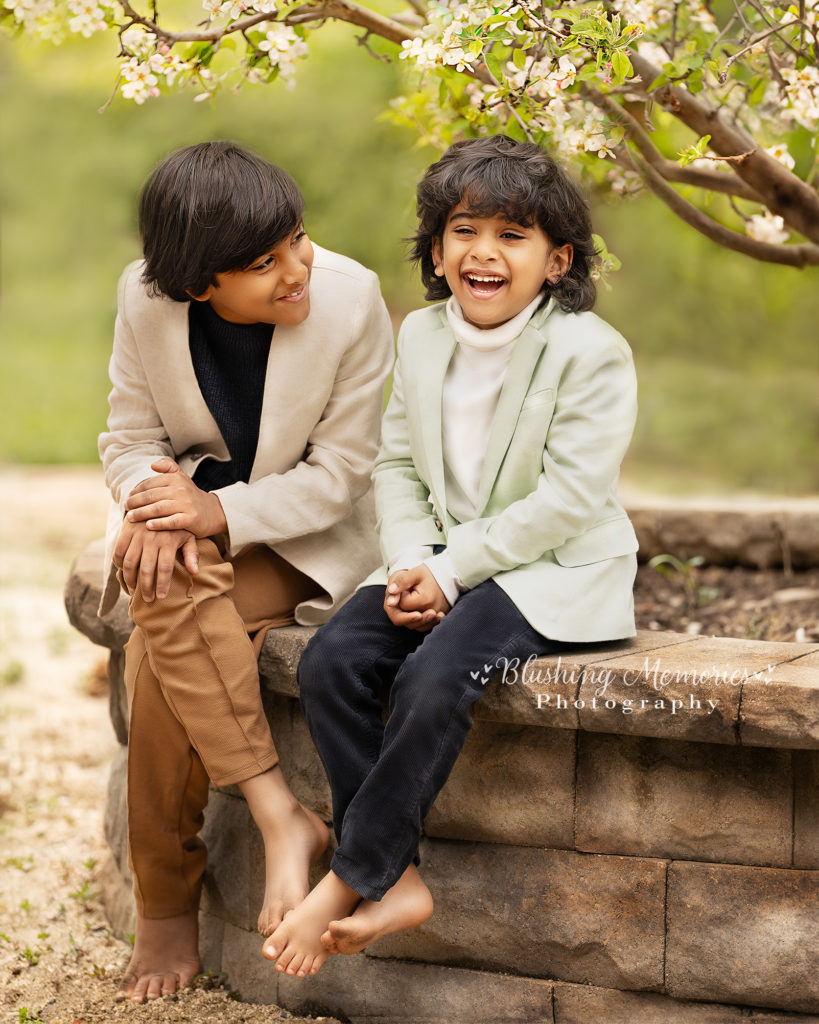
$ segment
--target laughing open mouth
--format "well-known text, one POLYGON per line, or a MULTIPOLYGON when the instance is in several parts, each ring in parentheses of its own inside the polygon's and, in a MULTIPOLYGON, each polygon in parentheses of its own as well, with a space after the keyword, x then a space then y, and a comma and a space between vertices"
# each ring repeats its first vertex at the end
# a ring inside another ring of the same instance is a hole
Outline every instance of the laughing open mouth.
POLYGON ((464 276, 466 283, 473 292, 480 295, 492 295, 501 289, 506 282, 505 278, 494 275, 476 274, 467 273, 464 276))

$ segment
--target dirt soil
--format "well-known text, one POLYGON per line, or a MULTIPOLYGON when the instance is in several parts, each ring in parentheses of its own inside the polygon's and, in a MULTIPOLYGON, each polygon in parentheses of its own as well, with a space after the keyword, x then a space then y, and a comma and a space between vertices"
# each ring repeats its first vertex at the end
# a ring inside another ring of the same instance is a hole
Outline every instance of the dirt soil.
POLYGON ((196 1024, 299 1024, 304 1021, 276 1007, 244 1004, 216 978, 203 979, 203 986, 144 1007, 113 1003, 114 993, 129 959, 130 947, 110 933, 97 894, 97 878, 106 850, 102 826, 108 768, 117 746, 108 720, 106 653, 73 630, 66 620, 61 593, 73 558, 84 545, 104 532, 107 499, 98 469, 53 470, 0 467, 0 846, 0 1023, 45 1022, 52 1024, 112 1024, 116 1022, 174 1022, 196 1024))
MULTIPOLYGON (((202 986, 143 1008, 113 1003, 112 997, 129 958, 129 946, 110 934, 97 894, 98 874, 106 852, 102 823, 108 767, 117 747, 108 721, 105 654, 68 626, 62 602, 62 589, 74 554, 103 531, 107 499, 98 469, 0 468, 0 758, 0 1020, 5 1024, 42 1021, 57 1024, 166 1021, 211 1024, 301 1022, 282 1009, 244 1004, 217 979, 204 979, 202 986)), ((635 598, 639 628, 667 629, 774 640, 819 640, 819 571, 793 575, 718 569, 671 570, 669 579, 652 569, 640 568, 635 598)))

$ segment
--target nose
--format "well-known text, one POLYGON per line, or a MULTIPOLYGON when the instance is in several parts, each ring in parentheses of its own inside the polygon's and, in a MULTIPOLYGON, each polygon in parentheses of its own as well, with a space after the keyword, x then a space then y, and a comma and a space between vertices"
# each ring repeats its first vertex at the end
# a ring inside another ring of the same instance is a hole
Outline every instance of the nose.
POLYGON ((308 265, 297 252, 290 252, 287 261, 282 270, 282 280, 289 284, 299 285, 303 283, 307 280, 308 272, 308 265))
POLYGON ((484 263, 493 261, 497 256, 497 248, 496 241, 492 235, 485 233, 481 233, 474 236, 471 250, 471 254, 476 261, 484 263))

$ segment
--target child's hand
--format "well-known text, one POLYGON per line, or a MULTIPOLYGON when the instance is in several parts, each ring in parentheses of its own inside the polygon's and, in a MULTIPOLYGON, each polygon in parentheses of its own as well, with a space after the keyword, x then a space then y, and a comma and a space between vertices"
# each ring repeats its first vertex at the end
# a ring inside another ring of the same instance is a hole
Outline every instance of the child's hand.
POLYGON ((393 624, 424 632, 433 628, 450 609, 450 605, 429 568, 423 563, 411 569, 395 571, 389 578, 385 596, 384 609, 393 624))
POLYGON ((161 475, 144 480, 132 490, 125 503, 127 512, 126 519, 129 523, 145 523, 148 530, 155 531, 186 530, 198 538, 210 537, 227 531, 227 525, 221 503, 216 495, 201 490, 188 475, 184 473, 172 459, 163 457, 152 464, 151 468, 161 475))
POLYGON ((149 532, 145 524, 139 523, 133 524, 125 520, 113 554, 113 563, 122 571, 124 579, 130 593, 134 592, 138 583, 144 600, 149 603, 156 597, 161 599, 167 596, 177 552, 181 549, 185 566, 192 575, 198 574, 198 546, 196 538, 189 532, 184 530, 149 532))

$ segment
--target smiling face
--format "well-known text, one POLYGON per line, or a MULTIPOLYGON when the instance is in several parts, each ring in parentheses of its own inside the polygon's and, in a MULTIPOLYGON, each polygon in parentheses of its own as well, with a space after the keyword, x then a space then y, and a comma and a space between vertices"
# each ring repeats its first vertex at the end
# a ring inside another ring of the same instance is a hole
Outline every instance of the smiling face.
POLYGON ((215 312, 225 320, 240 324, 264 323, 294 326, 302 323, 310 313, 309 281, 314 255, 312 246, 303 227, 299 226, 294 232, 256 260, 248 268, 215 274, 216 282, 200 295, 191 297, 199 301, 209 301, 215 312))
POLYGON ((534 300, 546 282, 556 282, 571 267, 572 249, 570 243, 556 248, 547 235, 536 223, 529 226, 512 223, 502 212, 489 217, 475 215, 462 203, 450 210, 441 238, 433 241, 432 252, 436 275, 445 278, 467 321, 477 327, 485 329, 497 327, 513 318, 534 300))

